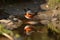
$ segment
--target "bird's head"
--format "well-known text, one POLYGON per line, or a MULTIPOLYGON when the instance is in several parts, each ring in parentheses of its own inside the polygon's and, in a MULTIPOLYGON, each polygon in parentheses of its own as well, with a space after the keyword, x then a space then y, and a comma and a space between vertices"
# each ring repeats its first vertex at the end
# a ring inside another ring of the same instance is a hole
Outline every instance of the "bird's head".
POLYGON ((36 14, 37 16, 37 12, 35 13, 31 11, 33 10, 29 9, 24 9, 25 11, 25 16, 24 14, 25 18, 30 19, 32 19, 36 14))

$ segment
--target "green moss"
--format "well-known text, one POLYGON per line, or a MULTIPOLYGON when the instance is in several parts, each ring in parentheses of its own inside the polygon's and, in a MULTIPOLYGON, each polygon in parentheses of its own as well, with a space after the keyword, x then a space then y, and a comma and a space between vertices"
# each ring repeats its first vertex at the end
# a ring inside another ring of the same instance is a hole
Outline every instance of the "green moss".
POLYGON ((54 9, 56 5, 60 3, 60 0, 49 0, 48 3, 49 7, 52 9, 54 9))
POLYGON ((20 36, 17 32, 15 35, 16 39, 17 38, 21 37, 21 34, 20 36))
POLYGON ((49 27, 52 31, 56 31, 54 32, 60 33, 60 30, 55 27, 52 23, 49 23, 48 25, 48 29, 49 27))
POLYGON ((3 24, 0 24, 0 34, 6 33, 7 34, 13 35, 13 32, 9 30, 5 29, 3 24))

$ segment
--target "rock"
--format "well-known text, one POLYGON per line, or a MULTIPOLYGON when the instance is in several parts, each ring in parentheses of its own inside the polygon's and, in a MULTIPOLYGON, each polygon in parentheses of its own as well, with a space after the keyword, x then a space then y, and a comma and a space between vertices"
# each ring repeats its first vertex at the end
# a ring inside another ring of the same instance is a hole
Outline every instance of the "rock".
POLYGON ((52 18, 51 20, 52 22, 57 20, 57 18, 52 18))
POLYGON ((0 19, 1 25, 2 23, 5 27, 6 28, 12 30, 12 29, 20 27, 22 25, 22 21, 20 20, 17 21, 19 22, 14 22, 10 20, 8 20, 2 19, 1 21, 0 19))
POLYGON ((44 14, 39 14, 38 16, 41 20, 46 19, 48 19, 48 15, 44 14))
POLYGON ((40 23, 45 25, 49 23, 49 21, 47 20, 41 20, 40 23))
POLYGON ((25 23, 29 24, 33 24, 31 25, 38 24, 38 22, 36 21, 29 21, 25 23))

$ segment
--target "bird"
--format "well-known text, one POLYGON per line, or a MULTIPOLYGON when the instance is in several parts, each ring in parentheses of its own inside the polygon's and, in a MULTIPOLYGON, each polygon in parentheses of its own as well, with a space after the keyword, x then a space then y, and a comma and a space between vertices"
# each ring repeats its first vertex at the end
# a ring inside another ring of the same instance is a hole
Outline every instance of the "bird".
POLYGON ((40 19, 38 15, 39 15, 38 12, 39 11, 34 12, 29 8, 25 9, 24 8, 25 13, 24 16, 27 20, 23 23, 33 25, 39 25, 37 24, 42 25, 44 25, 40 23, 40 19))
POLYGON ((32 12, 34 11, 28 8, 23 10, 25 11, 24 17, 27 19, 32 19, 36 14, 37 16, 37 12, 32 12))

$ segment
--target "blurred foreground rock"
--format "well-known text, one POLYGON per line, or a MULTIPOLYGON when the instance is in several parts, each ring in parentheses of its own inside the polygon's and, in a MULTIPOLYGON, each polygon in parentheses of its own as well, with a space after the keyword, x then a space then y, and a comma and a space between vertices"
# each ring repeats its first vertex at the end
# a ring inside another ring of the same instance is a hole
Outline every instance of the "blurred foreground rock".
MULTIPOLYGON (((39 14, 37 15, 40 20, 40 24, 41 23, 45 25, 49 25, 47 24, 52 23, 53 24, 55 29, 53 29, 53 30, 57 29, 55 30, 60 30, 60 10, 48 10, 50 11, 41 12, 37 13, 39 14)), ((52 28, 52 27, 51 26, 51 28, 52 28)))
POLYGON ((17 21, 19 22, 14 22, 10 20, 2 19, 1 21, 0 19, 0 23, 4 25, 5 27, 6 28, 12 30, 12 29, 20 27, 22 25, 22 21, 20 20, 17 21))

